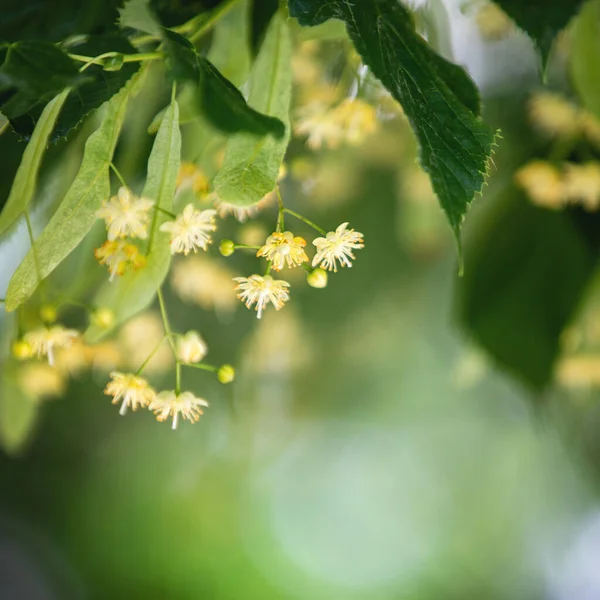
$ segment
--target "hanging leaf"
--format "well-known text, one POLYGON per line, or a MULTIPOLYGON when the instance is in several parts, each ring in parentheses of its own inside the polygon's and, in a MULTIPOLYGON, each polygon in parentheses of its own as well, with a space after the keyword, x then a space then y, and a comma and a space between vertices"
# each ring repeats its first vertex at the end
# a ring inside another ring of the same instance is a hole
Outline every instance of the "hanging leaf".
POLYGON ((598 65, 600 65, 600 1, 594 0, 586 4, 575 22, 571 36, 570 67, 571 77, 575 88, 586 108, 594 114, 600 120, 600 79, 598 75, 598 65))
MULTIPOLYGON (((145 308, 152 300, 167 274, 171 257, 169 241, 170 235, 159 231, 160 225, 168 219, 162 212, 155 210, 150 230, 146 265, 138 271, 127 273, 114 282, 106 283, 99 293, 96 300, 97 306, 110 308, 115 314, 115 327, 145 308)), ((141 196, 154 200, 155 206, 167 211, 172 211, 177 175, 179 170, 181 149, 181 137, 179 127, 179 114, 177 102, 173 100, 160 126, 149 158, 147 180, 141 196)), ((109 332, 92 324, 85 334, 87 342, 94 343, 109 332)))
POLYGON ((458 241, 462 220, 475 194, 481 191, 495 139, 495 132, 479 118, 478 94, 474 83, 463 70, 439 57, 416 32, 412 16, 404 6, 395 0, 374 0, 354 2, 347 0, 334 0, 324 3, 319 0, 289 0, 290 12, 303 25, 315 26, 331 18, 338 18, 345 22, 349 34, 363 60, 402 106, 410 122, 420 147, 420 163, 431 179, 433 187, 458 241))
POLYGON ((161 28, 149 5, 149 0, 127 0, 122 8, 119 9, 119 18, 118 22, 120 27, 123 28, 129 27, 159 37, 161 36, 161 28))
POLYGON ((279 7, 279 0, 251 0, 251 47, 253 55, 257 55, 271 20, 276 13, 279 7))
POLYGON ((4 373, 2 379, 0 393, 0 445, 5 452, 12 455, 17 455, 24 447, 27 442, 34 427, 39 408, 38 402, 26 395, 11 375, 4 373))
POLYGON ((239 90, 229 81, 205 58, 198 55, 190 41, 171 31, 165 30, 165 43, 172 77, 178 81, 191 81, 198 84, 199 104, 202 112, 213 126, 226 133, 248 132, 260 135, 272 134, 280 138, 284 135, 285 127, 279 119, 258 112, 248 105, 239 90))
POLYGON ((18 169, 14 179, 8 199, 0 216, 0 236, 23 214, 34 195, 39 170, 49 137, 69 91, 67 88, 48 103, 44 109, 31 138, 24 152, 18 169))
POLYGON ((514 20, 516 24, 530 36, 541 53, 543 65, 546 64, 553 42, 557 34, 567 25, 569 21, 577 12, 584 0, 493 0, 508 15, 514 20))
POLYGON ((82 163, 77 175, 61 204, 44 230, 15 272, 9 284, 5 306, 8 311, 14 310, 31 296, 39 284, 39 277, 46 278, 80 242, 91 228, 96 220, 96 212, 100 207, 103 200, 107 199, 110 194, 109 167, 124 118, 130 89, 125 88, 107 104, 106 111, 100 126, 89 138, 86 143, 82 163))
POLYGON ((283 17, 279 14, 273 18, 251 74, 251 87, 249 102, 256 109, 278 118, 285 124, 285 135, 278 140, 272 136, 260 137, 246 133, 237 134, 228 140, 223 167, 214 180, 215 191, 222 200, 240 206, 248 206, 256 203, 274 189, 289 139, 289 112, 292 80, 291 75, 291 45, 288 27, 283 17))

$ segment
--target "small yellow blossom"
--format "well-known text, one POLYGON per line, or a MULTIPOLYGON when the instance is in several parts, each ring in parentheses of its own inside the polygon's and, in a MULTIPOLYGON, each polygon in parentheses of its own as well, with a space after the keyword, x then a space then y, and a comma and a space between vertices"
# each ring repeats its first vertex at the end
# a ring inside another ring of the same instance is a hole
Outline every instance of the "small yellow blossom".
POLYGON ((173 420, 172 429, 176 429, 178 424, 179 416, 193 423, 198 421, 203 412, 202 408, 208 407, 208 402, 201 398, 197 397, 191 392, 183 392, 177 395, 174 391, 163 391, 158 394, 150 404, 149 409, 155 413, 158 421, 163 422, 170 416, 173 420))
POLYGON ((235 250, 235 244, 232 240, 228 239, 223 239, 219 246, 219 251, 222 256, 228 257, 234 254, 235 250))
POLYGON ((199 198, 203 198, 208 194, 209 186, 209 179, 201 169, 195 164, 189 161, 182 161, 178 174, 176 185, 177 189, 181 189, 190 186, 195 195, 199 198))
POLYGON ((30 343, 26 341, 22 340, 15 340, 12 344, 11 348, 11 352, 14 357, 19 360, 25 360, 32 357, 34 353, 34 351, 30 343))
POLYGON ((596 388, 600 387, 600 355, 594 354, 577 354, 577 355, 566 357, 560 360, 556 370, 556 378, 561 385, 570 388, 596 388))
POLYGON ((197 165, 190 161, 181 161, 176 181, 176 188, 179 188, 185 185, 191 181, 197 171, 197 165))
POLYGON ((314 288, 321 289, 326 287, 328 282, 328 272, 320 268, 316 268, 310 272, 307 276, 307 282, 310 286, 314 288))
POLYGON ((26 395, 35 400, 40 400, 62 396, 66 390, 67 383, 65 379, 59 371, 44 363, 28 363, 20 368, 18 372, 18 382, 20 387, 26 395))
POLYGON ((52 324, 57 320, 58 316, 57 310, 54 306, 50 305, 43 305, 40 309, 40 317, 43 322, 47 324, 52 324))
POLYGON ((216 231, 215 215, 217 211, 210 209, 197 211, 191 203, 184 208, 183 213, 177 216, 175 220, 164 223, 160 226, 160 231, 169 233, 171 236, 170 246, 172 254, 182 253, 187 256, 191 250, 196 252, 198 248, 205 250, 212 241, 211 235, 208 233, 216 231))
POLYGON ((146 380, 134 374, 126 374, 115 371, 110 374, 112 380, 106 386, 103 394, 113 396, 112 404, 116 404, 121 403, 119 413, 124 416, 129 408, 134 411, 139 407, 146 407, 153 401, 156 395, 154 390, 151 388, 146 380))
POLYGON ((564 207, 565 202, 561 175, 557 169, 547 162, 535 160, 529 163, 519 169, 515 175, 515 181, 527 194, 533 203, 543 207, 556 210, 564 207))
POLYGON ((195 331, 190 331, 178 337, 176 341, 176 352, 178 360, 185 363, 198 363, 204 358, 208 351, 208 346, 202 337, 195 331))
POLYGON ((94 254, 99 263, 107 265, 110 275, 109 280, 112 281, 116 275, 122 276, 130 267, 135 270, 144 267, 147 259, 139 252, 138 247, 121 240, 105 241, 99 248, 95 249, 94 254))
POLYGON ((239 283, 235 290, 239 290, 238 298, 244 302, 247 308, 251 308, 252 304, 256 304, 257 318, 261 318, 262 312, 270 302, 276 310, 279 310, 289 298, 289 283, 282 280, 275 280, 269 275, 262 276, 255 274, 247 278, 243 277, 237 277, 233 280, 239 283))
POLYGON ((560 95, 552 92, 539 92, 531 97, 528 104, 530 118, 534 126, 543 133, 551 137, 569 137, 577 134, 580 127, 580 121, 577 107, 560 95))
POLYGON ((233 288, 232 279, 236 274, 221 263, 206 257, 195 256, 176 262, 171 270, 171 284, 174 290, 183 301, 196 303, 205 310, 214 310, 221 314, 229 314, 236 309, 237 303, 233 288))
POLYGON ((600 206, 600 163, 596 162, 588 162, 583 164, 566 164, 565 169, 563 187, 563 191, 566 198, 569 202, 577 203, 581 203, 584 208, 589 211, 596 211, 600 206))
POLYGON ((72 344, 67 347, 60 348, 56 351, 55 360, 55 368, 65 376, 76 376, 89 367, 90 364, 89 353, 85 344, 79 336, 72 344))
POLYGON ((313 102, 298 110, 297 117, 297 122, 294 128, 295 135, 302 137, 307 136, 307 145, 310 149, 315 150, 325 147, 329 149, 334 149, 338 148, 342 145, 344 137, 343 125, 335 119, 335 116, 329 108, 327 104, 320 102, 313 102))
POLYGON ((600 148, 600 122, 594 115, 587 111, 582 111, 580 119, 580 126, 583 134, 587 140, 597 148, 600 148))
POLYGON ((97 217, 105 220, 107 228, 107 236, 109 241, 126 237, 146 239, 147 235, 147 227, 150 215, 150 210, 154 204, 150 199, 135 197, 127 187, 121 187, 116 196, 111 197, 108 202, 104 202, 102 207, 97 212, 97 217))
POLYGON ((475 17, 475 22, 484 40, 495 41, 503 39, 514 29, 514 25, 510 17, 493 2, 488 2, 478 7, 475 17))
POLYGON ((313 242, 317 249, 317 252, 312 262, 312 266, 315 267, 319 265, 326 270, 337 272, 337 261, 339 261, 341 266, 351 267, 352 263, 350 259, 356 260, 352 250, 364 248, 364 243, 363 234, 352 229, 347 230, 348 222, 340 225, 335 232, 328 232, 325 237, 316 238, 313 242))
POLYGON ((106 307, 101 307, 93 311, 91 315, 91 320, 93 324, 102 329, 107 329, 111 327, 114 323, 115 317, 114 312, 110 309, 106 307))
POLYGON ((243 223, 250 218, 253 218, 269 204, 273 200, 274 196, 272 192, 270 192, 257 202, 255 204, 244 206, 239 205, 223 200, 213 193, 209 197, 213 204, 220 218, 225 218, 229 215, 233 215, 236 220, 243 223))
POLYGON ((284 267, 286 262, 289 268, 299 266, 303 263, 309 261, 304 249, 306 242, 302 237, 294 236, 292 232, 287 231, 285 232, 275 232, 268 237, 265 243, 257 252, 257 257, 262 257, 271 262, 272 270, 279 271, 284 267))
POLYGON ((377 128, 377 117, 375 108, 362 100, 358 99, 346 99, 336 108, 334 118, 342 124, 344 130, 346 143, 352 145, 356 145, 362 142, 364 138, 374 132, 377 128))
POLYGON ((235 371, 234 366, 227 364, 220 366, 217 372, 217 378, 219 382, 223 384, 227 384, 233 382, 235 378, 235 371))
MULTIPOLYGON (((118 345, 113 341, 108 341, 92 346, 86 346, 86 357, 88 362, 93 369, 104 373, 114 370, 123 362, 123 357, 118 345)), ((125 358, 131 358, 128 353, 125 358)), ((136 368, 140 363, 132 366, 136 368)), ((147 366, 146 370, 149 370, 147 366)))
POLYGON ((28 332, 24 337, 25 342, 29 343, 37 357, 46 356, 50 365, 54 366, 54 353, 55 349, 67 347, 71 345, 73 341, 79 334, 76 330, 63 328, 60 324, 49 328, 45 327, 28 332))

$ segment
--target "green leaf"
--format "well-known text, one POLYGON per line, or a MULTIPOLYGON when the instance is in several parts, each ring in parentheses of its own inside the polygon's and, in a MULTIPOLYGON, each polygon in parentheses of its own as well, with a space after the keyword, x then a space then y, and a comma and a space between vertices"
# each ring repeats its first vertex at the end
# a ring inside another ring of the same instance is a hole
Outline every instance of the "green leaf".
POLYGON ((465 276, 459 281, 457 306, 460 320, 473 337, 490 355, 496 363, 533 389, 540 390, 550 382, 559 349, 560 335, 578 307, 582 296, 595 271, 598 257, 598 236, 600 221, 596 216, 574 212, 555 212, 534 207, 511 184, 479 217, 471 239, 467 239, 465 245, 465 276))
POLYGON ((35 424, 39 408, 38 402, 26 395, 11 375, 4 374, 2 381, 0 393, 0 444, 5 452, 11 455, 17 455, 23 449, 29 438, 35 424))
POLYGON ((289 141, 289 113, 292 81, 291 76, 291 44, 288 26, 283 16, 278 14, 272 20, 257 59, 253 67, 250 80, 251 86, 249 102, 256 109, 280 119, 285 125, 285 135, 278 140, 271 136, 261 137, 245 133, 236 134, 228 140, 223 166, 214 181, 215 190, 221 199, 239 206, 248 206, 256 203, 275 188, 279 170, 289 141))
POLYGON ((149 6, 149 0, 127 0, 122 8, 119 9, 119 27, 124 28, 129 27, 159 37, 161 36, 161 28, 155 16, 149 6))
POLYGON ((213 36, 208 58, 224 77, 238 87, 246 81, 250 70, 251 62, 249 39, 249 9, 248 0, 238 2, 219 20, 214 29, 213 36))
MULTIPOLYGON (((97 306, 110 308, 115 314, 115 327, 146 307, 152 300, 168 272, 171 256, 168 233, 159 232, 159 226, 169 218, 159 211, 155 211, 150 231, 146 265, 138 271, 127 273, 112 283, 106 283, 99 293, 95 301, 97 306)), ((179 112, 177 102, 173 100, 160 126, 149 158, 147 180, 141 196, 154 200, 156 206, 168 211, 172 210, 181 151, 181 137, 179 127, 179 112)), ((87 342, 94 343, 109 332, 105 329, 101 329, 92 324, 85 334, 87 342)))
POLYGON ((10 311, 14 310, 31 296, 39 284, 39 278, 46 278, 80 242, 91 228, 96 220, 96 211, 100 208, 102 201, 108 198, 110 194, 109 168, 124 118, 130 91, 130 86, 120 91, 108 104, 101 124, 86 142, 82 163, 77 175, 61 204, 44 230, 15 272, 9 284, 6 299, 6 309, 10 311))
POLYGON ((586 108, 594 114, 600 120, 600 80, 598 76, 600 65, 600 1, 595 0, 586 4, 575 21, 571 37, 570 68, 571 79, 577 92, 586 108))
POLYGON ((236 133, 242 131, 260 135, 272 134, 281 138, 285 132, 285 127, 279 119, 258 112, 248 105, 239 90, 218 71, 210 61, 198 55, 190 41, 171 31, 165 30, 166 46, 171 73, 174 79, 180 81, 191 81, 198 84, 199 103, 202 112, 213 126, 225 133, 236 133))
POLYGON ((584 1, 582 0, 495 0, 493 1, 509 16, 514 20, 516 24, 530 36, 541 53, 543 65, 546 64, 553 42, 557 34, 567 25, 569 21, 577 12, 584 1))
POLYGON ((0 216, 0 235, 4 233, 19 217, 26 209, 34 195, 40 166, 49 137, 69 91, 67 88, 47 104, 35 128, 32 136, 24 152, 18 169, 14 179, 8 199, 0 216))
POLYGON ((363 60, 402 106, 410 122, 419 144, 420 163, 431 179, 433 187, 459 242, 461 222, 475 194, 481 191, 496 133, 479 118, 479 106, 477 90, 473 82, 463 70, 439 57, 416 32, 411 14, 397 0, 334 0, 324 3, 319 0, 289 0, 290 12, 303 25, 315 26, 333 17, 345 21, 349 34, 363 60))
POLYGON ((278 10, 279 4, 279 0, 252 0, 251 3, 251 47, 253 55, 257 55, 271 20, 278 10))
MULTIPOLYGON (((66 137, 70 131, 78 125, 84 117, 107 101, 123 87, 140 68, 139 63, 132 62, 124 64, 119 71, 106 71, 99 65, 90 65, 81 75, 77 82, 77 86, 69 95, 65 103, 52 136, 51 140, 56 141, 61 137, 66 137)), ((113 35, 105 36, 89 36, 84 43, 71 48, 71 52, 87 56, 97 56, 106 52, 113 51, 125 54, 135 54, 136 50, 123 36, 113 35)), ((12 128, 20 135, 25 138, 29 137, 45 103, 37 101, 22 113, 15 112, 6 115, 10 118, 12 128)), ((79 67, 84 63, 78 63, 79 67)))

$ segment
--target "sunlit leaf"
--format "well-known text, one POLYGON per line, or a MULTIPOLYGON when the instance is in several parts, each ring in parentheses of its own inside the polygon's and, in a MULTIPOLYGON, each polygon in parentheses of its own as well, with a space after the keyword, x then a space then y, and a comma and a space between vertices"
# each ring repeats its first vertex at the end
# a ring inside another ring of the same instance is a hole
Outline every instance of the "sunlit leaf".
POLYGON ((0 216, 0 235, 10 227, 26 209, 34 195, 40 166, 49 137, 69 91, 67 88, 47 104, 35 128, 32 136, 24 152, 18 169, 14 179, 8 199, 0 216))
POLYGON ((475 194, 481 190, 495 138, 495 132, 480 119, 475 85, 463 70, 439 57, 416 32, 412 16, 404 6, 395 0, 380 0, 352 2, 348 0, 334 0, 324 3, 319 0, 289 0, 290 12, 303 25, 315 26, 331 18, 337 18, 345 22, 350 36, 363 60, 402 106, 410 122, 419 143, 421 164, 430 177, 437 196, 458 240, 463 218, 475 194))
POLYGON ((25 394, 9 374, 3 373, 0 392, 0 447, 9 454, 18 454, 27 442, 35 424, 39 406, 37 402, 25 394))
POLYGON ((584 6, 574 25, 571 38, 570 69, 574 86, 585 106, 600 120, 600 80, 598 76, 600 63, 600 4, 599 0, 594 0, 584 6))
POLYGON ((124 118, 130 89, 126 87, 108 103, 101 125, 87 140, 81 166, 76 177, 56 212, 42 233, 17 269, 10 282, 6 299, 6 310, 13 310, 30 297, 39 284, 37 266, 41 278, 48 276, 79 243, 90 229, 96 220, 96 212, 100 207, 103 200, 107 199, 110 194, 109 167, 124 118))
POLYGON ((142 31, 155 36, 160 37, 161 33, 161 28, 149 5, 149 0, 127 0, 121 9, 119 9, 119 25, 123 28, 128 27, 142 31))
MULTIPOLYGON (((107 282, 98 294, 95 302, 97 306, 110 308, 115 313, 115 325, 118 325, 146 307, 152 300, 167 274, 171 256, 169 243, 170 235, 159 231, 159 226, 169 218, 159 211, 155 211, 150 229, 146 265, 138 271, 127 273, 113 282, 107 282)), ((181 149, 181 138, 179 126, 177 101, 173 101, 160 126, 149 158, 146 183, 141 196, 154 200, 156 206, 167 211, 172 211, 177 175, 179 170, 181 149)), ((91 342, 95 342, 108 332, 92 325, 86 333, 86 339, 91 342)))
POLYGON ((269 115, 259 112, 247 104, 243 96, 237 88, 221 74, 209 60, 198 55, 189 40, 173 32, 165 30, 165 36, 170 70, 173 78, 179 81, 191 81, 198 84, 198 98, 200 109, 209 122, 222 132, 235 133, 242 131, 260 135, 270 133, 278 137, 283 136, 285 128, 280 120, 269 115))
POLYGON ((543 65, 547 60, 555 37, 568 23, 571 18, 576 14, 584 0, 493 0, 522 29, 531 37, 541 53, 543 65))
POLYGON ((280 140, 272 136, 260 137, 249 134, 238 134, 230 138, 227 144, 223 167, 214 180, 214 185, 219 198, 239 206, 248 206, 257 202, 275 187, 278 174, 289 140, 289 112, 292 80, 291 75, 291 45, 288 26, 282 16, 278 14, 273 19, 251 73, 251 87, 249 102, 256 109, 276 117, 285 123, 286 133, 280 140))

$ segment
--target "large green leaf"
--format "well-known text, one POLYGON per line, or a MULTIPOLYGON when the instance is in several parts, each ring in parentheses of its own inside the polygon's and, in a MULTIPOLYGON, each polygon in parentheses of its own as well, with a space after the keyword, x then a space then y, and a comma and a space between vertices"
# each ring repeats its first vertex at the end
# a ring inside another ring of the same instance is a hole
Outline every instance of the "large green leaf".
POLYGON ((262 46, 251 73, 249 103, 258 110, 278 118, 285 124, 285 135, 279 139, 269 136, 261 137, 245 133, 237 134, 228 140, 223 166, 214 181, 215 190, 221 199, 239 206, 248 206, 257 202, 275 187, 278 174, 289 140, 289 112, 292 80, 291 75, 291 44, 288 26, 283 16, 278 13, 272 20, 262 46))
POLYGON ((218 71, 210 61, 196 53, 194 46, 185 37, 165 29, 165 43, 170 71, 174 79, 181 81, 191 81, 198 84, 198 91, 200 107, 207 120, 219 130, 230 134, 242 131, 260 135, 272 134, 281 138, 285 132, 285 127, 279 119, 261 113, 249 106, 240 91, 218 71))
MULTIPOLYGON (((124 63, 119 71, 106 71, 99 65, 90 65, 75 81, 76 88, 69 94, 50 140, 55 141, 61 137, 66 137, 69 132, 78 125, 85 116, 108 100, 122 88, 141 67, 137 62, 124 63)), ((19 101, 18 108, 6 113, 14 130, 25 139, 30 136, 46 102, 45 97, 31 92, 28 79, 21 90, 11 98, 10 102, 20 99, 27 99, 26 104, 19 101)), ((134 55, 136 51, 126 38, 116 35, 89 36, 84 43, 71 48, 72 53, 93 57, 111 51, 134 55)), ((58 86, 59 92, 63 86, 58 86)), ((79 62, 77 68, 83 64, 79 62)))
POLYGON ((69 91, 68 87, 52 100, 44 109, 31 138, 24 152, 18 169, 14 179, 8 199, 0 216, 0 235, 10 227, 26 209, 34 195, 40 166, 48 141, 51 132, 69 91))
POLYGON ((29 298, 39 283, 38 276, 45 279, 80 242, 91 228, 96 220, 96 212, 110 193, 109 167, 125 115, 130 88, 129 86, 120 91, 108 104, 101 124, 86 142, 82 163, 77 175, 61 204, 44 230, 15 272, 9 284, 6 300, 6 309, 12 311, 29 298))
POLYGON ((584 0, 493 0, 496 4, 514 20, 516 24, 528 34, 533 40, 541 53, 543 64, 546 63, 553 42, 556 36, 568 23, 571 18, 575 15, 584 0))
POLYGON ((290 12, 303 25, 317 25, 331 18, 338 18, 345 22, 349 34, 364 61, 401 105, 410 122, 419 143, 421 164, 430 177, 442 207, 458 239, 463 218, 475 194, 481 190, 495 138, 495 132, 480 119, 475 85, 463 70, 439 57, 416 32, 411 14, 397 0, 334 0, 324 3, 319 0, 289 0, 290 12))
MULTIPOLYGON (((95 301, 97 306, 110 308, 115 314, 115 327, 146 307, 152 300, 168 272, 171 257, 168 234, 159 231, 159 227, 168 218, 159 211, 155 211, 150 231, 146 265, 138 271, 127 273, 114 282, 104 284, 95 301)), ((160 126, 149 158, 147 180, 141 196, 154 200, 156 206, 168 211, 172 210, 181 151, 181 137, 179 127, 179 114, 177 102, 173 100, 160 126)), ((86 339, 90 342, 95 342, 107 333, 107 329, 100 329, 92 324, 86 333, 86 339)))
POLYGON ((14 455, 20 452, 28 440, 35 424, 39 408, 38 402, 26 395, 14 379, 12 374, 4 373, 0 385, 0 445, 5 452, 14 455))
POLYGON ((125 4, 119 10, 119 26, 123 28, 129 27, 159 37, 162 35, 160 26, 149 5, 149 0, 126 0, 125 4))
POLYGON ((600 77, 598 76, 600 68, 600 0, 593 0, 585 5, 575 22, 571 38, 570 69, 573 84, 584 105, 600 120, 600 77))
POLYGON ((258 52, 271 20, 278 10, 279 4, 279 0, 251 0, 251 37, 250 41, 253 54, 256 55, 258 52))
POLYGON ((591 279, 597 265, 599 220, 595 215, 550 211, 534 207, 510 184, 478 219, 470 238, 465 242, 465 275, 459 282, 458 310, 461 321, 473 337, 490 355, 495 362, 533 389, 540 389, 550 382, 559 349, 560 335, 577 308, 586 286, 591 279))

